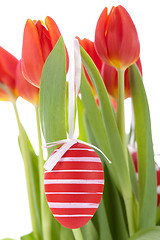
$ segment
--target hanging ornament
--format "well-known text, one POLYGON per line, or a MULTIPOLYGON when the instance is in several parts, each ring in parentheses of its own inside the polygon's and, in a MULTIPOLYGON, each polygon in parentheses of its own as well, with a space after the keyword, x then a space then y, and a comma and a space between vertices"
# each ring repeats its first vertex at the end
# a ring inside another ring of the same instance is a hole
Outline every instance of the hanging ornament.
POLYGON ((104 184, 104 173, 101 160, 95 150, 99 152, 110 162, 101 150, 90 144, 82 142, 75 137, 74 124, 75 120, 74 117, 76 116, 75 111, 76 99, 79 91, 81 75, 81 60, 78 40, 75 40, 74 45, 74 58, 70 58, 74 65, 70 63, 69 76, 69 115, 69 139, 62 140, 46 144, 45 147, 51 147, 57 145, 62 145, 53 152, 45 164, 44 184, 46 197, 49 207, 53 215, 57 220, 61 224, 65 227, 72 229, 79 228, 86 224, 94 215, 100 203, 103 192, 104 184))
MULTIPOLYGON (((49 206, 53 215, 57 220, 60 223, 64 226, 72 229, 79 228, 86 224, 94 215, 98 207, 103 193, 104 181, 104 176, 103 167, 100 159, 96 152, 93 149, 86 145, 81 143, 76 143, 66 152, 51 171, 45 171, 44 181, 45 187, 45 192, 48 203, 49 206)), ((59 149, 53 152, 52 157, 56 153, 59 149)))

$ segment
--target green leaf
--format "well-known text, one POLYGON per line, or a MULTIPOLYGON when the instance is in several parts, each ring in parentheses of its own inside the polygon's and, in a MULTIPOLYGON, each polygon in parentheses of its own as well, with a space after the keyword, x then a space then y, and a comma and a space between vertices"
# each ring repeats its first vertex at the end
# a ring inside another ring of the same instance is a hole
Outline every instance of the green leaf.
MULTIPOLYGON (((47 59, 44 65, 41 78, 40 95, 40 113, 41 125, 44 136, 46 142, 51 142, 62 139, 66 138, 66 55, 64 42, 62 37, 60 37, 57 43, 47 59)), ((54 148, 51 148, 47 151, 51 154, 54 148)))
MULTIPOLYGON (((82 96, 82 100, 85 111, 85 116, 86 114, 89 123, 88 125, 91 129, 92 134, 94 135, 94 140, 95 138, 98 145, 105 154, 110 158, 111 155, 109 145, 104 126, 100 110, 98 107, 96 102, 92 91, 86 78, 84 74, 83 68, 82 67, 81 82, 80 91, 82 96)), ((86 128, 86 131, 88 131, 88 128, 86 128)))
POLYGON ((16 240, 12 238, 3 238, 5 239, 0 239, 3 240, 16 240))
MULTIPOLYGON (((101 203, 94 216, 92 219, 93 222, 95 227, 98 232, 99 239, 103 240, 106 237, 108 240, 112 238, 109 225, 108 212, 107 213, 105 207, 106 203, 106 199, 105 201, 104 196, 105 191, 108 191, 108 188, 105 189, 103 195, 101 202, 101 203)), ((97 146, 97 143, 91 128, 91 126, 87 118, 87 114, 85 111, 84 116, 84 122, 86 127, 88 138, 91 143, 92 144, 96 146, 97 146)), ((100 152, 97 152, 101 159, 103 159, 103 165, 106 165, 105 162, 104 158, 101 157, 103 156, 98 153, 100 152)), ((107 182, 105 177, 105 185, 108 186, 108 180, 107 182)), ((117 212, 116 215, 117 217, 117 212)), ((106 178, 106 175, 105 176, 106 178)), ((121 220, 122 222, 122 219, 121 220)))
POLYGON ((90 221, 81 228, 82 233, 84 240, 99 240, 97 229, 95 227, 91 219, 90 221))
MULTIPOLYGON (((103 142, 103 146, 105 142, 105 147, 100 145, 99 146, 103 152, 107 155, 112 162, 113 163, 109 166, 109 170, 114 181, 117 187, 121 193, 125 196, 131 198, 131 186, 129 174, 127 167, 120 137, 112 108, 105 86, 97 68, 89 56, 81 46, 81 51, 82 61, 91 79, 99 99, 100 105, 99 114, 99 118, 102 118, 103 122, 104 130, 104 135, 106 135, 107 141, 103 142)), ((89 119, 93 118, 92 121, 96 127, 93 127, 94 134, 98 129, 101 124, 98 120, 96 116, 96 112, 98 112, 97 107, 95 112, 94 106, 98 104, 93 103, 93 94, 91 94, 91 90, 87 81, 87 84, 83 73, 82 75, 81 87, 82 99, 83 103, 86 109, 87 114, 89 119), (91 95, 90 100, 88 99, 91 95), (92 117, 91 116, 92 113, 92 117)), ((96 139, 97 143, 101 141, 100 136, 96 139)))
POLYGON ((156 220, 156 224, 159 225, 160 225, 160 206, 158 206, 156 220))
POLYGON ((153 227, 151 228, 145 229, 138 232, 130 238, 128 239, 131 240, 159 240, 160 238, 160 227, 153 227))
POLYGON ((36 239, 33 233, 29 233, 31 234, 28 234, 24 236, 21 237, 21 240, 36 240, 36 239))
POLYGON ((82 102, 80 98, 78 96, 77 101, 78 115, 79 131, 79 136, 78 138, 83 141, 86 142, 87 142, 87 135, 84 122, 84 112, 85 110, 82 102))
MULTIPOLYGON (((122 208, 122 202, 120 198, 119 194, 113 183, 106 165, 104 157, 100 154, 98 153, 103 163, 104 172, 105 178, 105 182, 103 194, 104 205, 103 214, 105 213, 106 215, 110 231, 111 231, 113 239, 117 239, 122 240, 127 239, 128 235, 127 223, 126 222, 124 206, 122 208)), ((88 121, 85 113, 85 122, 90 142, 94 145, 97 145, 96 140, 95 140, 88 121)), ((103 230, 105 235, 106 233, 106 227, 100 229, 103 230)), ((99 224, 101 224, 103 218, 99 218, 99 224)), ((97 226, 97 229, 99 229, 99 226, 97 226)), ((99 210, 100 209, 96 210, 99 211, 99 210)))
POLYGON ((35 236, 36 236, 38 240, 42 235, 41 222, 41 218, 40 199, 40 194, 39 175, 38 156, 36 155, 27 135, 22 125, 20 125, 20 129, 19 144, 22 156, 24 161, 25 171, 26 176, 27 187, 29 198, 30 212, 33 217, 32 218, 32 224, 35 236))
POLYGON ((138 194, 138 184, 137 180, 136 173, 133 161, 129 153, 128 151, 128 159, 129 165, 130 175, 133 191, 136 198, 137 201, 139 197, 138 194))
POLYGON ((152 138, 150 118, 148 102, 143 83, 141 76, 135 64, 130 67, 129 71, 130 75, 130 84, 131 90, 134 109, 135 117, 136 132, 138 152, 138 161, 139 183, 139 197, 140 205, 139 224, 139 228, 145 228, 155 226, 156 212, 157 193, 156 192, 156 175, 154 158, 152 138))
MULTIPOLYGON (((62 37, 60 37, 57 43, 47 59, 44 65, 41 78, 40 95, 40 118, 42 130, 44 137, 46 142, 51 142, 63 139, 66 139, 66 80, 66 56, 65 45, 62 37)), ((49 209, 48 218, 46 221, 46 226, 51 233, 50 239, 54 239, 58 240, 61 236, 61 226, 54 218, 49 209)), ((49 148, 48 150, 49 156, 53 152, 53 148, 49 148)), ((72 232, 69 229, 68 232, 72 232)))
MULTIPOLYGON (((117 190, 113 183, 112 178, 111 180, 110 174, 105 164, 104 166, 105 180, 104 191, 103 196, 105 209, 107 216, 109 224, 113 239, 123 240, 128 238, 128 234, 127 221, 125 213, 125 207, 120 195, 117 190), (116 215, 116 219, 115 217, 116 215)), ((100 158, 103 159, 103 158, 104 157, 100 158)))
POLYGON ((65 240, 63 239, 68 240, 75 240, 75 238, 74 238, 72 230, 64 227, 62 225, 61 227, 60 240, 65 240))
POLYGON ((97 211, 96 212, 93 218, 92 217, 93 221, 93 222, 98 232, 99 238, 99 240, 105 240, 103 239, 111 240, 113 239, 111 233, 109 225, 107 216, 105 211, 104 202, 104 198, 102 197, 100 204, 97 211))

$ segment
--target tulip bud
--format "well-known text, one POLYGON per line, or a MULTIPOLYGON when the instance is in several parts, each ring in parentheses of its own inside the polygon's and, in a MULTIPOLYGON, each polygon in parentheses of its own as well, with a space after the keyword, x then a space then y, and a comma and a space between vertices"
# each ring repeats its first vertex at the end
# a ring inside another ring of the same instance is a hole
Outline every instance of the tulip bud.
POLYGON ((137 32, 134 24, 130 16, 123 6, 119 6, 111 8, 109 15, 106 7, 101 14, 97 23, 95 35, 95 47, 100 58, 106 63, 120 70, 124 70, 131 65, 136 62, 139 57, 140 50, 140 46, 137 32))
MULTIPOLYGON (((45 26, 40 20, 36 21, 32 21, 31 19, 28 19, 25 25, 23 38, 22 55, 21 62, 22 60, 22 68, 23 74, 27 81, 37 87, 41 87, 40 86, 41 75, 44 63, 50 52, 51 52, 58 40, 61 35, 60 31, 59 31, 58 27, 52 18, 46 16, 45 21, 45 26)), ((67 68, 68 70, 68 55, 66 51, 66 56, 67 68)))

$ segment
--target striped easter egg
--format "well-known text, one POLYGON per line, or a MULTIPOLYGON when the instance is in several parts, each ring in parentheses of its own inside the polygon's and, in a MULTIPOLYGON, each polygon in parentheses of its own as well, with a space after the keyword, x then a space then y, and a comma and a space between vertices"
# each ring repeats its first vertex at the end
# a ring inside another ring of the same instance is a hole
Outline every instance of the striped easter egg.
MULTIPOLYGON (((65 153, 56 165, 51 171, 45 171, 44 182, 46 198, 50 209, 53 215, 61 225, 62 224, 64 227, 72 229, 79 228, 86 224, 94 215, 100 203, 103 192, 104 184, 104 173, 102 163, 99 157, 95 151, 87 145, 79 143, 76 143, 65 153)), ((55 150, 52 155, 58 151, 59 150, 55 150)))

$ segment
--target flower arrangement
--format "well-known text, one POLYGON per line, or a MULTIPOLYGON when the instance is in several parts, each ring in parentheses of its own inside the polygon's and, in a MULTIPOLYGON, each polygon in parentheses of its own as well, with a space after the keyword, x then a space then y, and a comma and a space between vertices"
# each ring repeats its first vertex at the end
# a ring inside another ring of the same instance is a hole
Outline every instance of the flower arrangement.
POLYGON ((160 239, 160 218, 159 195, 156 190, 160 180, 160 171, 154 160, 150 115, 147 98, 142 78, 142 70, 140 58, 140 45, 136 28, 129 14, 123 6, 112 7, 110 13, 105 7, 97 22, 94 42, 87 39, 82 40, 77 36, 75 42, 75 52, 69 55, 62 36, 56 22, 50 17, 46 17, 45 22, 28 19, 24 29, 22 52, 22 58, 18 60, 0 46, 0 100, 10 101, 14 108, 19 130, 19 145, 24 164, 32 226, 33 232, 21 237, 22 240, 58 240, 62 239, 77 240, 145 240, 149 239, 156 240, 160 239), (39 144, 39 155, 37 156, 20 119, 16 104, 17 99, 20 95, 35 106, 39 144), (135 131, 131 127, 131 133, 134 138, 134 151, 130 151, 130 135, 127 139, 125 128, 125 117, 124 100, 129 97, 132 99, 135 123, 135 131), (45 140, 49 159, 45 162, 42 146, 42 135, 45 140), (74 169, 73 154, 77 147, 83 149, 75 161, 78 165, 74 169), (69 170, 65 168, 64 155, 68 160, 69 170), (75 135, 74 127, 78 124, 79 135, 75 135), (79 162, 86 162, 81 168, 79 162), (55 173, 62 172, 61 178, 55 173), (90 175, 92 181, 87 182, 90 175), (83 216, 79 210, 83 208, 83 216), (101 172, 100 176, 96 172, 101 172), (77 198, 72 196, 77 194, 77 198))

